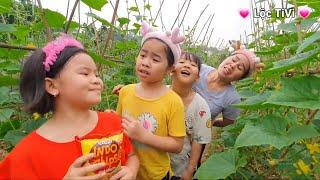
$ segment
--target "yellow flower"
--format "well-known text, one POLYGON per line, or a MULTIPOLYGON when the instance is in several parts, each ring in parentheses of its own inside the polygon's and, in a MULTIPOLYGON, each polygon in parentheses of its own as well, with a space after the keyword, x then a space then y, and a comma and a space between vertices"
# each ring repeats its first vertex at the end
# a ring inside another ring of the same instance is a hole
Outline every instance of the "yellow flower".
POLYGON ((30 43, 29 44, 28 43, 26 47, 32 48, 36 48, 36 46, 34 44, 30 43))
POLYGON ((308 165, 305 164, 303 160, 299 160, 297 164, 297 166, 302 173, 307 174, 311 172, 311 171, 308 165))
POLYGON ((281 84, 279 83, 277 83, 275 87, 276 90, 280 90, 281 88, 281 84))
POLYGON ((270 159, 272 160, 268 160, 268 163, 272 166, 274 166, 278 164, 279 163, 278 160, 274 159, 270 159))
POLYGON ((40 118, 40 114, 36 113, 34 113, 33 112, 32 117, 34 120, 38 120, 40 118))
POLYGON ((315 163, 318 163, 319 162, 316 156, 313 155, 312 158, 315 163))
POLYGON ((310 154, 314 154, 316 151, 316 153, 320 153, 320 148, 319 144, 306 144, 306 145, 310 152, 310 154))

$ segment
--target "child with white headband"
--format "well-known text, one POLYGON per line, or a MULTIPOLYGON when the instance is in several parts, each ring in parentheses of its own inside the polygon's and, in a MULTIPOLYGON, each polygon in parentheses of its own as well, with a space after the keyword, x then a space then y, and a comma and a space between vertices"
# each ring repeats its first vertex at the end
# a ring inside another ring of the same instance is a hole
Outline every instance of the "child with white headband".
POLYGON ((168 152, 178 153, 182 150, 184 138, 186 134, 184 118, 184 106, 182 101, 176 93, 164 84, 164 79, 173 69, 175 64, 180 59, 181 51, 179 44, 184 41, 184 37, 179 35, 179 29, 175 29, 171 32, 165 32, 153 31, 148 24, 143 22, 141 32, 143 37, 140 51, 136 59, 135 70, 140 82, 136 84, 132 84, 125 86, 120 90, 117 112, 124 117, 122 125, 125 131, 132 140, 137 154, 140 161, 140 166, 137 179, 141 180, 164 179, 169 179, 172 174, 170 166, 170 161, 168 152))

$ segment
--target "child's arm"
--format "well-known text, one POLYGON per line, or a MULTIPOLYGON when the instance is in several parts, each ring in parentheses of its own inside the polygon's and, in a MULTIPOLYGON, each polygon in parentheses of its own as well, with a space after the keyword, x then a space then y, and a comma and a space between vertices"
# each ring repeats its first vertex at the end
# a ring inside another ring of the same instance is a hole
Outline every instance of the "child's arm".
POLYGON ((189 163, 182 176, 182 179, 192 179, 193 175, 197 168, 197 165, 199 161, 201 154, 201 152, 203 144, 200 144, 195 141, 193 141, 191 147, 191 153, 189 161, 189 163))
POLYGON ((155 135, 154 134, 148 131, 144 128, 143 127, 140 122, 132 118, 133 117, 124 116, 123 118, 122 125, 124 129, 124 131, 130 138, 138 141, 144 144, 148 145, 152 147, 166 152, 179 153, 182 149, 183 145, 184 137, 176 137, 166 136, 168 137, 155 135))
POLYGON ((127 179, 136 179, 136 177, 139 167, 139 161, 137 156, 133 153, 131 155, 130 153, 127 161, 126 166, 122 166, 120 171, 111 177, 110 180, 127 179))

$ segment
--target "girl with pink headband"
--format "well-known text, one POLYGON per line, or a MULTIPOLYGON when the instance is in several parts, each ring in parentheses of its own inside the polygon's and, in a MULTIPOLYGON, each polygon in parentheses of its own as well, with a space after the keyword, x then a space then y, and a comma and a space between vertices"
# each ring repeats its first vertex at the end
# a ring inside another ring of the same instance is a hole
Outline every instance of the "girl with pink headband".
POLYGON ((25 62, 21 73, 20 90, 21 96, 24 103, 25 110, 30 113, 38 113, 43 115, 52 111, 52 115, 44 124, 21 140, 5 159, 0 162, 0 179, 99 179, 112 176, 109 180, 122 179, 135 179, 139 165, 137 157, 134 153, 130 140, 123 132, 120 116, 110 112, 97 112, 90 110, 91 106, 98 104, 101 100, 101 94, 103 87, 103 83, 97 72, 97 68, 93 60, 84 49, 80 42, 66 35, 62 35, 57 40, 50 42, 42 49, 38 49, 29 56, 25 62), (118 137, 117 142, 118 147, 117 156, 114 161, 118 162, 118 169, 112 173, 108 173, 112 164, 104 160, 100 160, 112 154, 105 153, 102 156, 95 153, 84 154, 84 142, 90 141, 99 141, 92 148, 90 152, 95 152, 93 148, 111 148, 109 144, 103 139, 109 139, 111 134, 118 137))
POLYGON ((235 51, 221 63, 217 69, 216 69, 205 64, 202 64, 200 73, 200 77, 199 81, 195 84, 193 88, 206 100, 210 108, 211 113, 212 125, 214 126, 223 127, 233 123, 235 119, 239 116, 240 110, 230 106, 231 104, 235 104, 240 102, 240 96, 235 89, 232 84, 232 82, 240 80, 250 75, 257 68, 262 68, 263 64, 261 63, 259 58, 252 52, 247 49, 238 42, 233 46, 235 51), (222 112, 222 119, 216 121, 216 117, 222 112))
POLYGON ((153 31, 149 25, 143 22, 141 32, 143 37, 141 44, 141 48, 136 60, 135 70, 140 82, 136 84, 132 84, 122 87, 119 94, 119 99, 117 109, 117 113, 123 116, 123 121, 122 125, 125 131, 132 140, 137 154, 140 161, 140 166, 137 179, 142 180, 159 180, 164 179, 168 180, 172 174, 170 164, 169 152, 177 153, 181 151, 183 146, 184 138, 186 134, 184 118, 184 106, 182 101, 176 93, 164 84, 164 78, 172 72, 174 65, 180 58, 181 50, 178 44, 184 41, 184 37, 179 35, 179 29, 175 29, 171 32, 165 32, 153 31))

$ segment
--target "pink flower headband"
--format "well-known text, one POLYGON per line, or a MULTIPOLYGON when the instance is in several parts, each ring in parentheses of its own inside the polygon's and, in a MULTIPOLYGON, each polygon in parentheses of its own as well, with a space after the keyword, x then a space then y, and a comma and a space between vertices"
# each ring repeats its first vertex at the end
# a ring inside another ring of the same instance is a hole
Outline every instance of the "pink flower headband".
POLYGON ((142 44, 148 39, 152 38, 156 38, 161 40, 166 43, 171 50, 174 56, 174 58, 175 64, 180 59, 181 51, 181 49, 179 45, 181 43, 185 40, 185 37, 180 35, 179 32, 179 28, 175 28, 172 32, 168 31, 166 33, 158 31, 153 31, 153 30, 147 23, 143 21, 142 23, 141 30, 141 34, 143 37, 141 44, 142 44))
POLYGON ((54 63, 57 59, 58 55, 63 51, 65 47, 72 46, 78 47, 79 48, 84 49, 81 43, 73 38, 65 34, 63 34, 54 41, 49 42, 46 46, 42 48, 43 51, 46 55, 46 57, 43 63, 45 69, 48 73, 50 70, 50 66, 54 64, 54 63))

